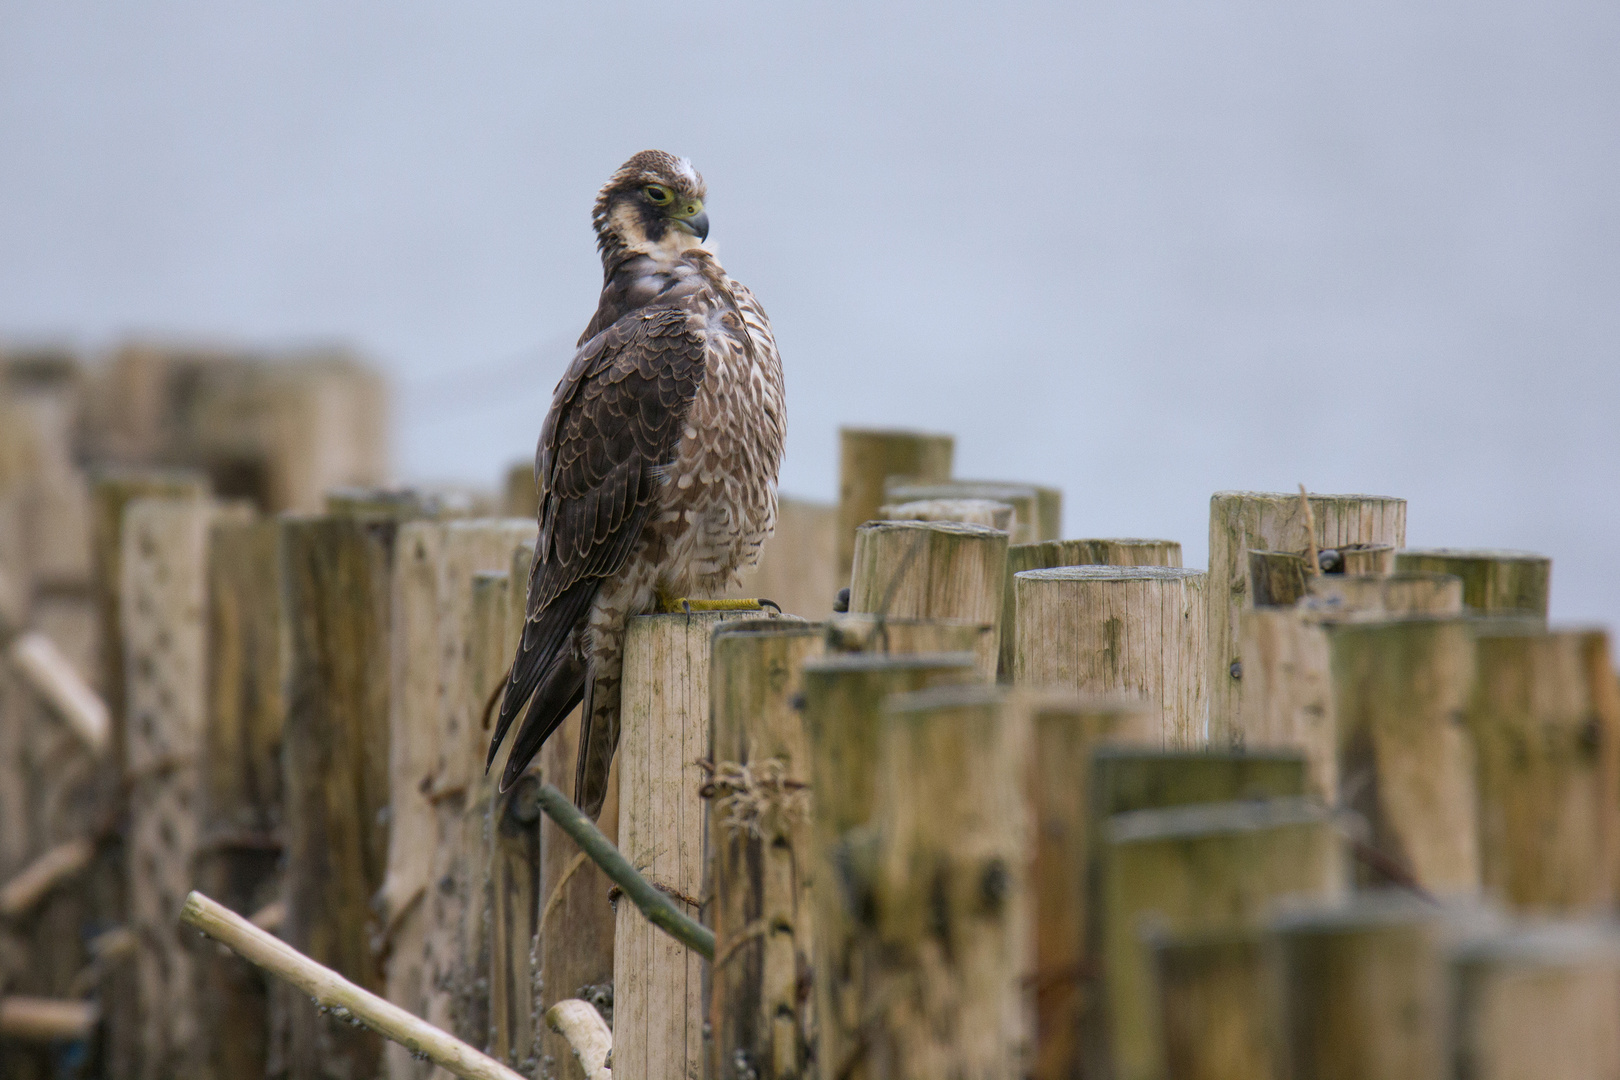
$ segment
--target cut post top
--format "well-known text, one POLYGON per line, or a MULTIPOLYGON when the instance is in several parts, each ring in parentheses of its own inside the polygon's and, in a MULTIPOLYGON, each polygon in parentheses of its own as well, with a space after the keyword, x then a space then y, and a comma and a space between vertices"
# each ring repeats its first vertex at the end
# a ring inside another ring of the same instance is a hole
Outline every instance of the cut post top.
POLYGON ((1331 823, 1334 813, 1315 800, 1303 797, 1288 796, 1272 799, 1194 804, 1171 807, 1127 811, 1111 816, 1106 827, 1108 840, 1115 845, 1248 833, 1289 826, 1331 823))
POLYGON ((1087 566, 1059 567, 1022 571, 1014 575, 1016 580, 1039 581, 1129 581, 1142 580, 1183 581, 1205 578, 1205 571, 1178 567, 1150 566, 1138 566, 1124 567, 1091 565, 1087 566))
MULTIPOLYGON (((1270 492, 1235 490, 1216 491, 1211 497, 1211 502, 1236 500, 1259 501, 1273 501, 1281 503, 1297 504, 1300 497, 1298 492, 1270 492)), ((1377 501, 1396 503, 1404 503, 1405 499, 1398 497, 1364 493, 1324 493, 1311 491, 1306 494, 1308 498, 1314 500, 1344 500, 1377 501)))
POLYGON ((864 653, 839 653, 806 660, 804 667, 806 677, 889 670, 930 669, 953 666, 972 668, 978 662, 975 654, 967 652, 904 654, 864 653))
POLYGON ((1005 539, 1007 535, 1004 531, 985 526, 961 522, 904 520, 898 521, 868 521, 859 526, 858 533, 868 533, 902 531, 923 531, 970 536, 979 536, 1005 539))
POLYGON ((716 642, 723 637, 745 635, 753 637, 766 636, 794 637, 799 636, 820 637, 825 631, 825 624, 808 621, 796 616, 782 615, 764 618, 730 619, 718 623, 712 632, 711 641, 716 642))
POLYGON ((1307 908, 1280 914, 1271 924, 1271 930, 1281 936, 1291 938, 1325 937, 1384 928, 1436 925, 1448 919, 1448 911, 1406 892, 1391 888, 1353 893, 1350 899, 1327 906, 1307 908))
POLYGON ((1550 557, 1534 552, 1512 549, 1475 549, 1439 547, 1435 548, 1405 548, 1399 550, 1398 557, 1401 561, 1429 558, 1452 560, 1471 560, 1494 562, 1551 562, 1550 557))

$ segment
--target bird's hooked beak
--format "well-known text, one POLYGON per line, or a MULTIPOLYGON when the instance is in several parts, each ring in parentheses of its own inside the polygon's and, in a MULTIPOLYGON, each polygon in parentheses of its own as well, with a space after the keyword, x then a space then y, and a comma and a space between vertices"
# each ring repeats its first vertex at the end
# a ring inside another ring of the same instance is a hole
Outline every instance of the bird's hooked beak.
POLYGON ((701 241, 706 240, 709 229, 709 220, 701 202, 695 200, 676 211, 669 211, 669 218, 677 227, 690 234, 695 236, 701 241))

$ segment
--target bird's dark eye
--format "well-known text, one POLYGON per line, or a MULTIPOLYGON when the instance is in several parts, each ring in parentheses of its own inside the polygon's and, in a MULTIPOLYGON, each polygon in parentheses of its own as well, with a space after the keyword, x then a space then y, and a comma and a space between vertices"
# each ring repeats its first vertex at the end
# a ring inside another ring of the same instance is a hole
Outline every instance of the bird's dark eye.
POLYGON ((655 205, 662 206, 669 204, 673 198, 671 191, 665 187, 656 184, 646 186, 643 191, 649 201, 655 205))

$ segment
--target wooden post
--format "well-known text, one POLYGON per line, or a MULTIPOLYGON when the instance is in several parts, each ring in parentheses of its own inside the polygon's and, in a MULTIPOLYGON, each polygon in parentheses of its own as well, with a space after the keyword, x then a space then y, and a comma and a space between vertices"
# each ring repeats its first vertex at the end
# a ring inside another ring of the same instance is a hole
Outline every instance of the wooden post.
MULTIPOLYGON (((1240 702, 1239 614, 1251 604, 1248 592, 1248 550, 1305 552, 1309 545, 1305 514, 1298 493, 1217 492, 1211 499, 1209 544, 1208 661, 1210 737, 1213 744, 1234 745, 1242 739, 1238 726, 1240 702)), ((1339 549, 1352 544, 1404 546, 1406 505, 1403 499, 1375 496, 1314 494, 1308 497, 1318 550, 1339 549)))
MULTIPOLYGON (((216 520, 210 532, 208 557, 208 715, 202 751, 201 848, 197 881, 232 910, 254 912, 281 897, 282 813, 281 749, 285 717, 288 647, 278 547, 280 527, 273 521, 216 520)), ((261 971, 239 958, 209 949, 202 954, 201 1047, 211 1074, 224 1080, 257 1080, 266 1074, 271 1038, 269 991, 261 971)))
POLYGON ((1030 949, 1025 959, 1026 984, 1033 989, 1033 1046, 1030 1074, 1036 1080, 1063 1080, 1087 1074, 1084 1053, 1088 1025, 1095 1028, 1096 962, 1087 945, 1090 891, 1088 885, 1092 855, 1091 786, 1093 752, 1104 743, 1156 743, 1159 729, 1157 710, 1144 702, 1123 698, 1089 698, 1054 692, 1017 691, 1011 704, 1027 711, 1031 736, 1028 793, 1033 819, 1029 896, 1030 949))
POLYGON ((1324 567, 1324 572, 1349 576, 1360 575, 1387 575, 1395 571, 1395 549, 1393 545, 1346 545, 1336 550, 1338 566, 1335 571, 1324 567))
POLYGON ((1503 550, 1434 548, 1400 550, 1395 555, 1396 569, 1403 572, 1427 572, 1453 575, 1463 580, 1463 602, 1468 609, 1482 613, 1528 615, 1543 619, 1547 618, 1551 564, 1550 558, 1528 552, 1503 550))
MULTIPOLYGON (((392 587, 388 870, 376 903, 387 943, 386 997, 476 1046, 486 1046, 489 1028, 487 992, 474 992, 486 972, 482 943, 467 940, 466 925, 486 926, 489 857, 484 842, 489 807, 469 800, 471 789, 483 773, 487 747, 480 714, 489 687, 469 688, 468 647, 471 631, 472 576, 479 571, 508 570, 514 548, 534 535, 534 524, 517 519, 411 522, 400 526, 392 587)), ((396 1080, 427 1075, 430 1070, 395 1043, 386 1048, 389 1075, 396 1080)))
POLYGON ((128 923, 142 945, 135 962, 141 1036, 139 1076, 155 1079, 195 1074, 201 1068, 196 942, 177 922, 200 850, 197 809, 202 798, 201 761, 204 750, 207 704, 206 602, 209 530, 215 510, 202 499, 141 499, 130 504, 125 517, 120 607, 126 670, 125 774, 130 780, 127 877, 128 923))
POLYGON ((1103 851, 1101 929, 1113 1071, 1118 1080, 1146 1080, 1165 1076, 1164 1044, 1154 992, 1152 958, 1143 928, 1174 935, 1227 932, 1260 926, 1274 904, 1286 900, 1330 900, 1348 890, 1346 859, 1340 838, 1322 808, 1299 798, 1262 802, 1208 804, 1116 814, 1106 825, 1103 851))
POLYGON ((1330 638, 1334 721, 1339 752, 1339 790, 1345 804, 1368 820, 1372 846, 1404 868, 1422 887, 1438 894, 1467 894, 1479 889, 1480 870, 1475 809, 1474 751, 1461 720, 1475 676, 1474 640, 1469 625, 1461 619, 1414 617, 1394 621, 1340 624, 1330 638))
POLYGON ((1360 1080, 1437 1080, 1451 1076, 1446 1059, 1447 1024, 1445 979, 1440 950, 1440 919, 1436 909, 1405 897, 1375 896, 1335 909, 1286 917, 1274 929, 1278 970, 1280 1016, 1277 1021, 1284 1075, 1292 1077, 1339 1077, 1360 1080))
POLYGON ((1107 539, 1053 540, 1009 545, 1004 589, 997 677, 1001 681, 1012 682, 1014 657, 1016 653, 1016 592, 1014 576, 1022 571, 1080 565, 1181 567, 1182 563, 1181 547, 1178 541, 1132 538, 1107 539))
POLYGON ((1270 1005, 1261 936, 1256 930, 1186 937, 1157 937, 1151 941, 1159 1003, 1159 1019, 1164 1042, 1165 1075, 1176 1080, 1280 1080, 1269 1023, 1270 1005))
MULTIPOLYGON (((281 935, 290 945, 365 989, 380 992, 384 983, 381 963, 387 929, 375 919, 371 903, 383 883, 389 840, 389 729, 391 586, 399 524, 388 517, 327 516, 281 519, 286 609, 290 627, 288 713, 284 729, 283 784, 285 803, 287 913, 281 935)), ((382 1062, 379 1037, 324 1016, 306 1001, 294 1000, 289 1009, 289 1076, 294 1080, 315 1080, 339 1070, 356 1080, 377 1076, 382 1062)))
POLYGON ((825 624, 826 651, 831 654, 871 652, 894 655, 951 652, 971 652, 980 658, 982 670, 988 657, 993 628, 990 624, 963 620, 939 619, 892 619, 869 614, 846 614, 834 614, 825 624))
POLYGON ((1603 630, 1518 631, 1490 628, 1477 637, 1477 678, 1468 708, 1468 723, 1477 753, 1478 817, 1482 879, 1488 893, 1511 908, 1539 913, 1596 914, 1614 908, 1616 872, 1620 867, 1620 800, 1615 799, 1615 781, 1620 760, 1620 709, 1609 666, 1609 637, 1603 630))
POLYGON ((1581 1080, 1620 1076, 1620 945, 1612 930, 1591 925, 1555 924, 1467 941, 1451 955, 1455 1026, 1455 1074, 1475 1080, 1507 1080, 1514 1077, 1535 1077, 1541 1080, 1581 1080))
POLYGON ((896 478, 886 484, 887 503, 891 505, 928 501, 971 500, 998 503, 1013 508, 1008 528, 1012 543, 1019 544, 1056 540, 1061 534, 1061 492, 1054 488, 1042 488, 1028 484, 992 481, 948 480, 937 482, 920 482, 896 478))
POLYGON ((1304 754, 1309 764, 1310 792, 1328 805, 1336 805, 1339 790, 1338 749, 1329 670, 1329 633, 1338 622, 1388 618, 1412 614, 1461 614, 1461 581, 1451 576, 1431 574, 1389 576, 1325 575, 1309 578, 1302 608, 1287 609, 1254 608, 1241 613, 1242 693, 1238 740, 1248 748, 1294 749, 1304 754))
POLYGON ((874 807, 878 747, 883 704, 888 695, 932 686, 973 682, 981 677, 970 653, 903 656, 874 654, 838 655, 807 661, 804 668, 805 730, 810 743, 814 856, 812 870, 816 1059, 822 1076, 846 1076, 854 1080, 877 1076, 863 1058, 866 1024, 877 999, 868 997, 875 974, 867 969, 860 942, 870 934, 870 897, 858 885, 854 862, 858 857, 848 834, 869 822, 874 807))
POLYGON ((1199 746, 1205 742, 1204 573, 1180 568, 1079 566, 1022 572, 1016 575, 1018 642, 1013 669, 1014 683, 1067 688, 1090 694, 1123 693, 1141 697, 1161 708, 1163 746, 1199 746))
POLYGON ((879 519, 893 521, 948 521, 973 524, 1008 532, 1012 532, 1014 508, 1008 504, 987 499, 969 498, 935 498, 888 504, 879 508, 879 519))
POLYGON ((506 472, 503 486, 502 509, 506 516, 529 519, 535 518, 538 513, 538 489, 536 481, 534 462, 530 459, 512 464, 506 472))
MULTIPOLYGON (((700 793, 708 779, 698 761, 708 754, 711 636, 717 625, 740 614, 716 612, 636 617, 630 621, 625 645, 619 750, 619 848, 635 868, 697 918, 704 889, 704 807, 700 793)), ((632 904, 620 904, 616 913, 614 940, 614 1068, 627 1076, 683 1078, 703 1071, 702 959, 649 923, 632 904)))
POLYGON ((883 993, 864 1064, 869 1074, 903 1080, 956 1075, 1008 1080, 1025 1076, 1029 1043, 1028 990, 1020 982, 1027 969, 1029 828, 1023 790, 1029 754, 1027 715, 1018 707, 1003 708, 1003 692, 989 686, 948 686, 890 697, 886 705, 881 734, 872 821, 879 847, 872 886, 877 932, 873 963, 883 993))
POLYGON ((1250 550, 1248 554, 1250 599, 1253 607, 1291 607, 1305 596, 1307 580, 1319 576, 1309 565, 1307 557, 1291 552, 1250 550))
POLYGON ((851 613, 877 613, 889 617, 966 620, 995 626, 985 659, 987 675, 992 675, 999 652, 999 630, 1006 565, 1007 534, 979 526, 942 522, 876 522, 861 526, 857 534, 849 607, 851 613))
POLYGON ((785 496, 779 498, 775 531, 765 543, 757 568, 746 574, 734 592, 737 597, 766 598, 778 604, 785 613, 818 620, 831 613, 836 594, 847 582, 847 574, 841 577, 835 570, 838 507, 785 496))
POLYGON ((930 483, 950 479, 955 441, 951 436, 899 430, 868 430, 844 428, 840 429, 839 497, 834 570, 836 583, 847 582, 854 559, 856 531, 864 523, 875 518, 878 508, 886 502, 885 485, 889 477, 902 477, 930 483))
POLYGON ((823 651, 823 634, 818 626, 757 620, 717 628, 713 640, 710 746, 715 773, 710 785, 707 843, 712 884, 706 922, 716 933, 716 958, 710 974, 708 1076, 752 1075, 764 1080, 798 1080, 810 1069, 809 1007, 800 994, 800 980, 811 968, 809 753, 797 700, 803 689, 803 664, 823 651))

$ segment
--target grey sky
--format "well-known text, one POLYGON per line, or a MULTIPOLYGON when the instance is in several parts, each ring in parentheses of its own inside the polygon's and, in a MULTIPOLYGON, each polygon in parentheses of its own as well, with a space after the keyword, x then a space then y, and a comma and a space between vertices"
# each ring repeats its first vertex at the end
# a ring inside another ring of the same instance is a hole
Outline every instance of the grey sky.
POLYGON ((1554 555, 1555 617, 1620 618, 1620 364, 1620 6, 1608 0, 1520 3, 909 5, 587 5, 373 3, 0 3, 0 336, 68 336, 93 347, 130 331, 277 342, 352 340, 396 376, 402 475, 492 481, 505 462, 528 455, 545 406, 600 285, 587 217, 595 187, 630 153, 652 145, 690 156, 709 179, 713 242, 771 311, 789 373, 790 441, 784 490, 831 498, 838 423, 911 424, 956 432, 960 473, 1062 484, 1069 535, 1168 535, 1203 563, 1209 493, 1220 488, 1358 490, 1407 496, 1410 543, 1526 547, 1554 555))

